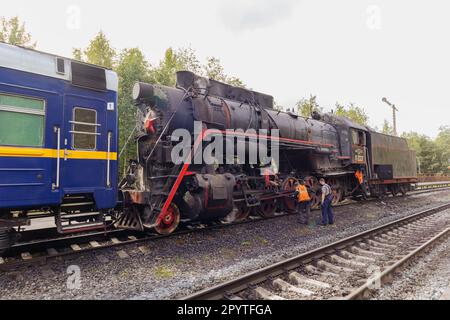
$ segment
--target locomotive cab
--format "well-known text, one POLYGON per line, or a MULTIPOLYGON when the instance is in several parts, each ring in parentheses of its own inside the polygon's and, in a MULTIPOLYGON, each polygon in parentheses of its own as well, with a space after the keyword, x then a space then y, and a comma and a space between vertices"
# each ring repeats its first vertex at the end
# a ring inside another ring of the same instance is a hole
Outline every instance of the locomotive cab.
POLYGON ((352 163, 355 164, 365 165, 366 163, 367 148, 366 131, 359 129, 354 128, 350 128, 351 135, 352 139, 352 145, 351 143, 352 151, 352 163))

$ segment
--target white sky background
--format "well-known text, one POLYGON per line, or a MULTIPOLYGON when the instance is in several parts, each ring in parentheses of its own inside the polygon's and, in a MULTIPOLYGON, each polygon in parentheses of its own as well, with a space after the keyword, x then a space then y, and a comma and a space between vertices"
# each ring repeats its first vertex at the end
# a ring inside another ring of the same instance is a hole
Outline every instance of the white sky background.
POLYGON ((343 103, 354 102, 365 107, 369 114, 371 125, 381 127, 384 119, 392 120, 391 109, 380 101, 385 96, 399 108, 398 123, 400 132, 413 130, 435 137, 440 126, 450 125, 450 103, 448 95, 450 87, 450 2, 445 0, 416 1, 398 0, 339 0, 169 0, 153 1, 131 0, 58 0, 2 1, 0 16, 11 17, 17 15, 27 24, 27 28, 38 43, 37 49, 71 57, 73 47, 85 47, 101 28, 116 48, 140 47, 151 63, 156 64, 161 59, 166 48, 191 46, 202 60, 207 56, 215 56, 221 59, 227 73, 239 77, 250 87, 258 91, 273 95, 278 103, 286 107, 293 107, 296 101, 311 94, 317 95, 319 103, 327 109, 333 108, 336 101, 343 103))

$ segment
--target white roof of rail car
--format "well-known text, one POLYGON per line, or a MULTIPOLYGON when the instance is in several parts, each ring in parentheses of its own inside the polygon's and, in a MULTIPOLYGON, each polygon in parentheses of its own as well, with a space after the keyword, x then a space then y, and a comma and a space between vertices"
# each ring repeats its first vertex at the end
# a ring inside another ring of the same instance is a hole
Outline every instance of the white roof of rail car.
MULTIPOLYGON (((77 61, 72 59, 63 57, 26 48, 7 44, 0 41, 0 67, 8 68, 22 71, 37 74, 69 81, 72 79, 71 66, 71 61, 77 61), (64 58, 66 74, 61 74, 57 73, 56 64, 56 58, 64 58)), ((104 68, 106 76, 107 89, 117 92, 118 90, 118 76, 114 71, 104 68)))

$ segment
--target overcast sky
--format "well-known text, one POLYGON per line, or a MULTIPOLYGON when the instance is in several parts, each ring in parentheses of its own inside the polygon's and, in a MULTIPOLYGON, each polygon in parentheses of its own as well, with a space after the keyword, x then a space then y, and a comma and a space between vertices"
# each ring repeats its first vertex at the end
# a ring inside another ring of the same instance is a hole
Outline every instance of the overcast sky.
POLYGON ((2 2, 0 16, 11 17, 17 15, 25 22, 40 50, 71 57, 72 47, 85 47, 100 29, 105 32, 115 48, 140 47, 152 64, 156 64, 163 55, 165 48, 190 46, 197 51, 199 57, 214 56, 220 58, 228 74, 238 76, 250 87, 258 91, 273 95, 278 103, 291 108, 299 98, 315 94, 320 104, 327 109, 332 109, 336 101, 343 103, 354 102, 365 107, 369 114, 371 125, 381 127, 384 119, 392 120, 391 109, 380 101, 385 96, 399 107, 398 122, 400 132, 414 130, 435 137, 440 126, 450 125, 450 103, 448 95, 450 88, 450 2, 443 0, 418 1, 342 0, 172 0, 151 1, 133 0, 119 1, 105 0, 17 0, 2 2))

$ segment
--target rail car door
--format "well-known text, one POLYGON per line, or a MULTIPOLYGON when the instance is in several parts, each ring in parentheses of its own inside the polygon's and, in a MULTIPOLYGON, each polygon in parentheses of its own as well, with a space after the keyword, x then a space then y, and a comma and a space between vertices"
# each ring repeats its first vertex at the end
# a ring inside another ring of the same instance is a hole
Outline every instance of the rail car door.
POLYGON ((46 123, 50 123, 49 117, 58 117, 58 115, 50 114, 51 107, 58 104, 57 95, 35 89, 25 88, 13 85, 0 84, 0 207, 8 208, 37 207, 54 204, 58 201, 57 195, 52 190, 52 160, 51 156, 52 132, 46 123))
POLYGON ((74 95, 65 95, 64 124, 62 144, 61 149, 64 155, 63 159, 61 159, 62 167, 61 184, 65 195, 76 194, 93 194, 100 197, 108 186, 107 170, 108 158, 108 147, 110 147, 110 134, 107 129, 106 120, 107 104, 105 101, 74 95))

